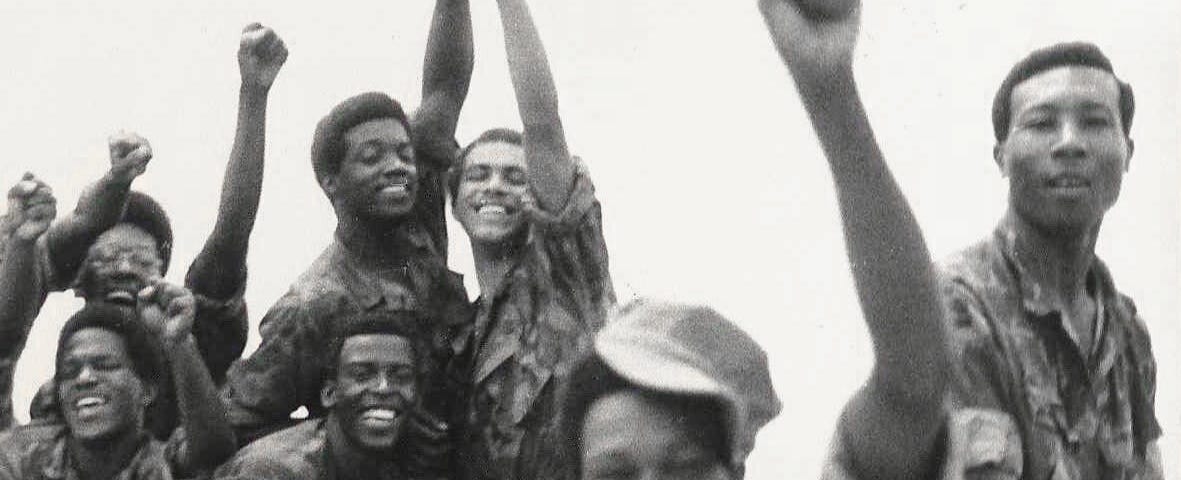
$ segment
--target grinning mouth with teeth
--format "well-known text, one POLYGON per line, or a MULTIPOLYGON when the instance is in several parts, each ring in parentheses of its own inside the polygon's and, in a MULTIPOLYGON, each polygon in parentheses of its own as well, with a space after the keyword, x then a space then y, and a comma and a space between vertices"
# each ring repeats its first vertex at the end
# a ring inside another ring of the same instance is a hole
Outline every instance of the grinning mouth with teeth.
POLYGON ((396 410, 391 408, 384 408, 376 407, 364 410, 360 416, 360 420, 367 423, 371 423, 390 425, 398 418, 398 414, 396 410))
POLYGON ((105 398, 98 396, 86 396, 75 401, 74 406, 78 410, 102 406, 108 402, 105 398))
POLYGON ((487 200, 482 200, 477 202, 476 201, 475 209, 477 213, 485 214, 506 215, 516 214, 520 208, 514 202, 510 203, 504 202, 495 202, 487 200))
POLYGON ((1073 176, 1054 177, 1047 181, 1047 185, 1054 188, 1082 188, 1089 187, 1090 183, 1086 178, 1073 176))
POLYGON ((135 305, 135 295, 125 290, 114 290, 107 293, 105 299, 109 302, 124 305, 135 305))
POLYGON ((379 184, 375 188, 378 192, 385 193, 405 193, 410 190, 411 186, 408 179, 399 179, 392 182, 379 184))

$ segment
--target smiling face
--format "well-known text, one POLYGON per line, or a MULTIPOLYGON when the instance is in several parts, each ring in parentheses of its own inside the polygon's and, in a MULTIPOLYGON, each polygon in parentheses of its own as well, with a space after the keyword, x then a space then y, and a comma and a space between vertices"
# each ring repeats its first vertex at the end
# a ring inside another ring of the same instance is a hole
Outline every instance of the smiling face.
POLYGON ((152 400, 153 392, 136 374, 124 340, 120 335, 109 330, 91 327, 76 331, 64 344, 56 379, 60 404, 67 424, 73 437, 82 441, 106 440, 142 429, 144 408, 152 400))
POLYGON ((390 334, 361 334, 346 338, 341 347, 335 378, 326 383, 321 400, 337 419, 348 439, 356 446, 369 451, 389 450, 399 438, 418 395, 417 372, 413 345, 406 337, 390 334))
POLYGON ((453 206, 454 215, 474 242, 497 244, 505 242, 520 232, 526 224, 525 214, 522 208, 522 202, 529 193, 529 188, 524 150, 521 146, 503 142, 491 142, 478 145, 470 150, 464 160, 453 206))
POLYGON ((734 476, 723 460, 724 433, 717 418, 711 416, 717 409, 705 408, 698 403, 673 402, 666 397, 655 397, 630 388, 603 396, 592 403, 582 419, 582 480, 658 480, 727 480, 734 476))
POLYGON ((1011 208, 1027 221, 1051 231, 1082 231, 1095 226, 1117 199, 1132 150, 1132 143, 1122 129, 1119 105, 1119 87, 1114 77, 1108 72, 1090 67, 1068 66, 1047 70, 1031 77, 1015 87, 1010 98, 1012 115, 1008 137, 995 148, 996 161, 1009 180, 1009 199, 1011 208))
POLYGON ((80 273, 80 290, 87 300, 102 300, 120 304, 133 305, 138 292, 162 275, 163 262, 160 256, 156 239, 143 229, 129 223, 121 223, 101 234, 88 250, 83 269, 80 273))
POLYGON ((410 213, 416 199, 418 188, 418 174, 413 146, 409 134, 403 124, 392 118, 381 118, 362 123, 348 130, 344 136, 345 152, 337 172, 325 176, 320 182, 338 209, 364 219, 381 220, 396 220, 410 213))

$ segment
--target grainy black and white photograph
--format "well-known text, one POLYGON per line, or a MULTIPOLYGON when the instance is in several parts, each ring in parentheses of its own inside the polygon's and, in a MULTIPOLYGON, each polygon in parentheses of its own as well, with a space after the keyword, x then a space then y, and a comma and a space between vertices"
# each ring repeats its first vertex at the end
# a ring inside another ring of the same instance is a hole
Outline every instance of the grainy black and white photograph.
POLYGON ((863 0, 351 0, 327 4, 268 0, 197 2, 11 0, 0 5, 0 187, 8 197, 0 222, 0 479, 427 479, 432 480, 887 479, 1155 480, 1181 477, 1181 141, 1181 4, 1171 1, 863 0))

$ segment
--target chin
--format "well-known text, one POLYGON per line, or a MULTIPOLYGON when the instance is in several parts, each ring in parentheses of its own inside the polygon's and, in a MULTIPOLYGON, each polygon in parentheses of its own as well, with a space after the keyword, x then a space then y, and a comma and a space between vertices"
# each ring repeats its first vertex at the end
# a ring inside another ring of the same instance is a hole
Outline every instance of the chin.
POLYGON ((86 425, 82 426, 70 426, 70 435, 75 439, 82 442, 95 442, 106 441, 116 437, 119 431, 118 429, 97 425, 86 425))
POLYGON ((373 452, 384 452, 392 450, 398 439, 398 435, 373 435, 357 434, 357 444, 365 450, 373 452))

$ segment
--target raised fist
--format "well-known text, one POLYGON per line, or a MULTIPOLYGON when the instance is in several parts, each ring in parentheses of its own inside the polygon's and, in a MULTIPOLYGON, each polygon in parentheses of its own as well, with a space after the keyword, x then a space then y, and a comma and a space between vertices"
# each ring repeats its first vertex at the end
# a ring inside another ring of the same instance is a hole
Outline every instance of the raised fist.
POLYGON ((271 87, 280 69, 287 59, 288 51, 284 42, 273 30, 258 23, 253 23, 244 28, 241 37, 238 57, 243 84, 267 89, 271 87))
POLYGON ((148 163, 152 158, 152 149, 147 140, 137 134, 129 132, 119 132, 109 137, 108 142, 111 161, 111 172, 119 178, 129 182, 145 172, 148 163))
POLYGON ((29 242, 35 240, 46 231, 56 215, 56 201, 51 188, 31 173, 26 173, 19 182, 8 191, 9 210, 4 219, 4 234, 11 234, 14 239, 29 242))
POLYGON ((794 0, 796 4, 803 14, 808 17, 817 20, 838 20, 847 17, 857 6, 857 0, 794 0))
POLYGON ((836 69, 851 68, 853 51, 859 31, 860 21, 860 0, 759 0, 759 6, 774 43, 781 57, 798 81, 824 82, 836 69))
POLYGON ((196 307, 196 300, 190 291, 182 287, 159 281, 139 291, 137 305, 140 317, 147 327, 161 339, 167 348, 187 339, 191 333, 196 307))

